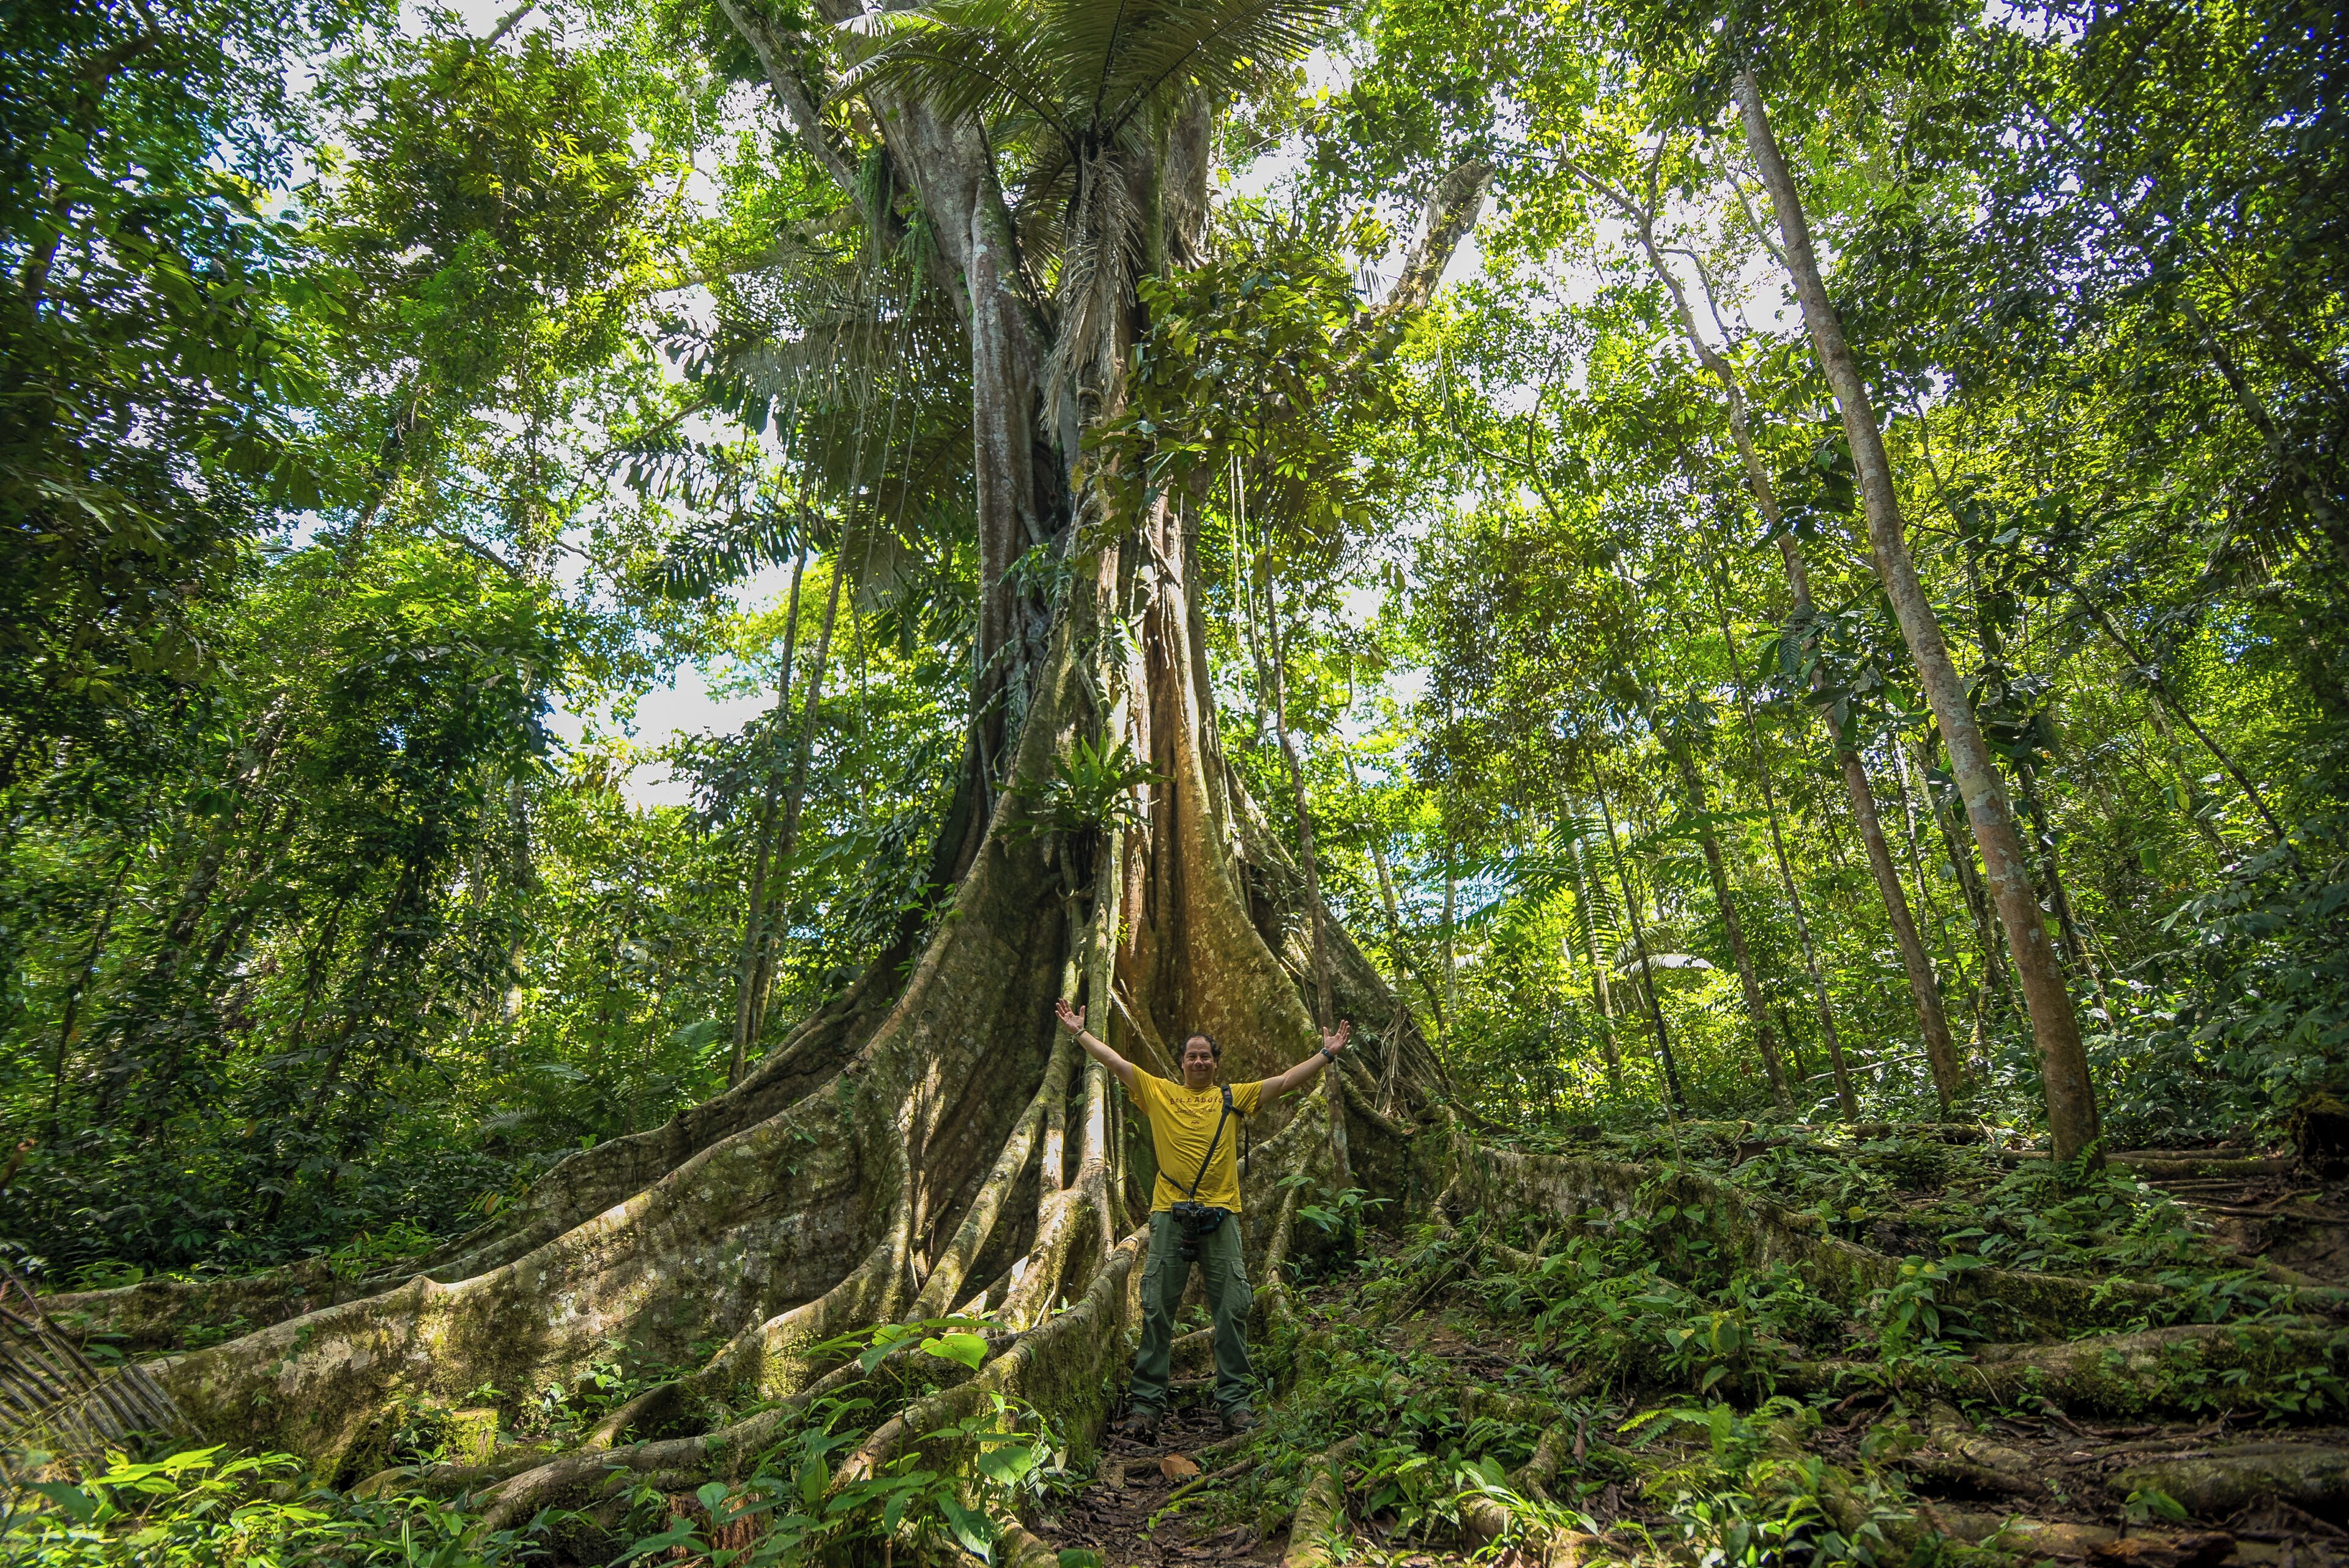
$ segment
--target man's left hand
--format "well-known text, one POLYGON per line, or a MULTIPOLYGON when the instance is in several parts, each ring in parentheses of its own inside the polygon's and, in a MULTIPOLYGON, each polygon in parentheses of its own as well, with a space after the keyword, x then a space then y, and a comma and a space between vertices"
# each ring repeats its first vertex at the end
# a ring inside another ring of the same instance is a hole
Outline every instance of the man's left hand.
POLYGON ((1335 1032, 1323 1033, 1321 1039, 1323 1047, 1333 1055, 1344 1049, 1350 1033, 1350 1021, 1342 1021, 1335 1032))

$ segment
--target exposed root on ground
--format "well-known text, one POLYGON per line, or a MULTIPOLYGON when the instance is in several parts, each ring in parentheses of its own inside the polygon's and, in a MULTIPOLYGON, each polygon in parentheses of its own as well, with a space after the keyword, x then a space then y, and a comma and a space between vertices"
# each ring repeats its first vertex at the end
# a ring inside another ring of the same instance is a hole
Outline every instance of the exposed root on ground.
POLYGON ((1776 1386, 1793 1393, 1846 1395, 1859 1387, 1889 1387, 1911 1395, 2012 1405, 2045 1399, 2074 1414, 2130 1417, 2152 1414, 2261 1410, 2311 1374, 2337 1376, 2349 1372, 2349 1329, 2290 1327, 2248 1323, 2186 1325, 2054 1344, 2004 1344, 1973 1346, 1967 1354, 1913 1358, 1895 1363, 1847 1361, 1790 1362, 1776 1369, 1776 1386))

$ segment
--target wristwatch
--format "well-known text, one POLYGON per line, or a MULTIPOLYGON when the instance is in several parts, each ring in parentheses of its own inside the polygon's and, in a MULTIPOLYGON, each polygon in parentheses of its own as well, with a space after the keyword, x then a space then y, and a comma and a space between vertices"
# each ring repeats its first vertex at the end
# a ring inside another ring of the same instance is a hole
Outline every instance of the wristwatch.
POLYGON ((1319 1052, 1330 1064, 1334 1064, 1338 1058, 1336 1053, 1325 1044, 1319 1048, 1319 1052))

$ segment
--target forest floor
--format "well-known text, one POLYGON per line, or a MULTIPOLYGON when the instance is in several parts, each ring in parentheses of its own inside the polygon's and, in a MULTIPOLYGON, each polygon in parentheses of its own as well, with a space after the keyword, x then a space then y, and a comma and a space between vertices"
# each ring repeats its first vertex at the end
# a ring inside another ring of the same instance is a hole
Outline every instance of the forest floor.
MULTIPOLYGON (((1144 1568, 1198 1563, 1555 1565, 1619 1560, 1732 1563, 1823 1552, 1828 1560, 2179 1565, 2349 1563, 2349 1366, 2313 1365, 2252 1400, 2151 1391, 2137 1417, 2067 1410, 2059 1397, 1963 1394, 1971 1335, 1960 1305, 1907 1339, 1893 1332, 1899 1303, 1882 1299, 1835 1313, 1787 1278, 1673 1266, 1670 1214, 1545 1253, 1546 1238, 1483 1251, 1431 1235, 1363 1235, 1352 1266, 1296 1291, 1288 1321, 1259 1337, 1271 1395, 1257 1434, 1224 1438, 1204 1375, 1176 1382, 1176 1412, 1149 1447, 1112 1432, 1091 1477, 1031 1521, 1064 1561, 1144 1568), (1831 1387, 1773 1397, 1779 1367, 1821 1352, 1873 1360, 1831 1387), (1341 1479, 1315 1510, 1309 1484, 1318 1469, 1341 1479)), ((1915 1262, 1979 1247, 2005 1267, 2163 1282, 2200 1296, 2186 1320, 2316 1324, 2330 1317, 2261 1292, 2349 1284, 2349 1186, 2236 1147, 2133 1152, 2088 1194, 2064 1197, 2018 1158, 1886 1141, 1767 1174, 1764 1189, 1795 1208, 1822 1186, 1855 1243, 1915 1262)), ((1731 1179, 1759 1150, 1730 1145, 1704 1164, 1731 1179)))
MULTIPOLYGON (((1111 1430, 1087 1457, 1026 1407, 1036 1453, 1061 1457, 981 1498, 1002 1532, 991 1560, 1020 1568, 1163 1568, 1190 1563, 1571 1568, 1609 1561, 1708 1568, 1779 1562, 1980 1568, 2055 1561, 2102 1568, 2349 1565, 2349 1179, 2239 1145, 2121 1153, 2102 1171, 2063 1169, 1977 1125, 1810 1127, 1725 1123, 1461 1144, 1402 1219, 1361 1191, 1317 1192, 1299 1218, 1288 1282, 1261 1292, 1252 1347, 1265 1391, 1256 1431, 1228 1438, 1215 1416, 1203 1310, 1187 1305, 1176 1350, 1175 1412, 1148 1446, 1111 1430)), ((610 1505, 626 1512, 509 1542, 508 1562, 607 1564, 626 1552, 688 1568, 765 1535, 748 1517, 699 1538, 744 1499, 800 1494, 883 1407, 946 1386, 960 1366, 911 1352, 740 1463, 730 1482, 644 1484, 610 1505)), ((389 1540, 421 1525, 465 1535, 479 1499, 405 1490, 481 1461, 458 1416, 490 1416, 491 1458, 551 1458, 674 1372, 613 1365, 565 1394, 537 1425, 494 1412, 409 1412, 388 1490, 306 1493, 331 1531, 389 1540)), ((869 1549, 925 1531, 854 1513, 757 1561, 879 1562, 869 1549)), ((909 1559, 965 1562, 932 1526, 909 1559)))

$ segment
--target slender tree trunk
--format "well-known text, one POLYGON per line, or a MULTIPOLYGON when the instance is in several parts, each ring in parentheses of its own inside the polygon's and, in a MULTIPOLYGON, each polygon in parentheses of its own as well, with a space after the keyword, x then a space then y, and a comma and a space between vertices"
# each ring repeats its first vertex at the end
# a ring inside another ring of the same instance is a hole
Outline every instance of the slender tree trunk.
MULTIPOLYGON (((1399 906, 1391 869, 1377 823, 1364 824, 1364 838, 1371 853, 1388 930, 1392 977, 1391 983, 1398 999, 1405 995, 1409 978, 1399 906)), ((1387 1042, 1386 1071, 1381 1075, 1381 1110, 1391 1108, 1391 1092, 1394 1068, 1401 1058, 1400 1034, 1387 1042)), ((1350 750, 1341 746, 1350 784, 1359 796, 1361 786, 1350 750)))
POLYGON ((2061 870, 2055 836, 2040 792, 2036 770, 2026 763, 2017 768, 2023 796, 2040 855, 2041 867, 2063 950, 2074 968, 2087 979, 2109 1029, 2116 1022, 2099 968, 2086 942, 2061 870))
POLYGON ((1798 1084, 1809 1082, 1807 1064, 1801 1050, 1798 1034, 1792 1021, 1791 1010, 1782 1002, 1778 1005, 1782 1035, 1786 1044, 1788 1060, 1798 1084))
POLYGON ((1961 1067, 1948 1027, 1938 981, 1916 928, 1902 885, 1885 838, 1873 792, 1857 750, 1842 748, 1842 765, 1868 863, 1891 922, 1920 1025, 1931 1074, 1943 1114, 1948 1113, 1956 1096, 1962 1092, 1961 1067))
POLYGON ((1739 704, 1753 751, 1766 812, 1775 858, 1793 917, 1825 1044, 1828 1052, 1839 1107, 1847 1120, 1857 1120, 1860 1113, 1856 1093, 1848 1075, 1830 998, 1818 961, 1803 899, 1787 855, 1770 760, 1757 721, 1727 614, 1725 597, 1717 579, 1707 574, 1739 704))
POLYGON ((773 903, 780 914, 777 929, 761 947, 754 985, 750 1035, 754 1040, 762 1030, 764 1013, 779 966, 781 944, 792 915, 788 866, 795 851, 807 777, 821 721, 821 706, 844 569, 837 559, 821 622, 813 660, 810 669, 801 729, 790 785, 784 799, 776 855, 781 888, 773 903))
POLYGON ((1287 723, 1286 711, 1285 652, 1278 602, 1268 572, 1267 598, 1271 643, 1273 712, 1277 740, 1291 782, 1301 867, 1305 877, 1318 1023, 1326 1030, 1335 1025, 1326 930, 1326 914, 1322 906, 1313 828, 1300 757, 1287 723))
POLYGON ((777 754, 767 774, 756 830, 757 842, 747 894, 745 926, 737 981, 737 1002, 728 1078, 730 1087, 740 1083, 748 1058, 761 960, 765 945, 764 918, 766 888, 772 848, 772 830, 784 776, 784 754, 792 728, 790 696, 806 553, 795 557, 789 593, 784 638, 772 722, 777 754))
POLYGON ((2013 988, 2006 962, 2005 949, 1986 890, 1982 888, 1972 852, 1936 793, 1932 780, 1930 749, 1938 743, 1938 730, 1928 734, 1924 743, 1928 749, 1922 757, 1925 772, 1924 787, 1930 810, 1966 901, 1981 954, 1986 985, 2001 999, 2012 998, 2013 988))
POLYGON ((2061 1161, 2096 1158, 2101 1135, 2099 1116, 2076 1019, 2037 908, 2011 804, 1972 712, 1964 685, 1908 549, 1891 470, 1865 381, 1817 267, 1806 214, 1770 126, 1755 79, 1749 69, 1736 82, 1749 145, 1776 213, 1788 267, 1818 361, 1839 404, 1868 517, 1871 554, 1943 734, 2033 1023, 2055 1158, 2061 1161))
MULTIPOLYGON (((1770 1032, 1764 998, 1749 952, 1716 834, 1707 825, 1700 829, 1700 843, 1739 978, 1744 1001, 1774 1099, 1782 1110, 1791 1106, 1789 1086, 1770 1032)), ((1702 819, 1709 816, 1710 807, 1706 792, 1684 742, 1665 735, 1657 722, 1652 692, 1642 692, 1649 724, 1673 760, 1691 809, 1702 819)))
POLYGON ((88 953, 67 993, 58 1033, 47 1117, 47 1137, 56 1139, 61 1113, 62 1089, 81 1002, 101 962, 131 859, 127 850, 123 855, 90 940, 88 953))
POLYGON ((2203 806, 2209 797, 2203 794, 2159 701, 2148 706, 2147 719, 2166 750, 2171 773, 2175 775, 2180 814, 2221 865, 2227 858, 2227 845, 2207 815, 2203 806))
MULTIPOLYGON (((141 1069, 140 1060, 145 1047, 160 1034, 165 1047, 142 1069, 159 1105, 179 1078, 191 1031, 182 967, 212 909, 238 823, 255 788, 266 777, 284 733, 287 701, 281 693, 262 715, 252 742, 240 750, 228 781, 232 796, 225 815, 208 836, 161 939, 156 957, 133 991, 131 1012, 101 1074, 100 1115, 112 1109, 141 1069)), ((159 1119, 150 1109, 134 1118, 143 1130, 150 1130, 159 1119)))
POLYGON ((1247 539, 1247 517, 1242 472, 1239 454, 1235 450, 1230 459, 1227 482, 1227 507, 1233 540, 1234 592, 1241 613, 1237 630, 1256 677, 1249 688, 1252 743, 1261 744, 1265 730, 1268 695, 1273 690, 1263 631, 1259 624, 1257 599, 1263 553, 1247 539))
POLYGON ((1961 987, 1966 983, 1961 961, 1949 937, 1947 918, 1931 898, 1922 867, 1923 856, 1919 834, 1914 792, 1911 787, 1909 761, 1897 732, 1887 741, 1894 763, 1894 776, 1901 807, 1905 846, 1918 912, 1931 919, 1936 927, 1940 965, 1945 967, 1961 987))
MULTIPOLYGON (((1963 1087, 1961 1067, 1949 1030, 1939 981, 1920 940, 1908 899, 1884 836, 1878 806, 1861 756, 1837 734, 1832 736, 1847 794, 1867 860, 1899 951, 1940 1107, 1945 1114, 1963 1087)), ((1806 564, 1794 535, 1782 532, 1777 537, 1798 618, 1806 618, 1813 608, 1806 564)))
POLYGON ((1457 970, 1454 946, 1457 891, 1456 869, 1454 857, 1454 845, 1447 827, 1444 850, 1444 894, 1442 917, 1441 960, 1443 971, 1442 995, 1443 1002, 1438 1020, 1440 1035, 1448 1042, 1450 1021, 1458 1014, 1457 970))
POLYGON ((1612 1002, 1608 964, 1599 948, 1590 880, 1584 864, 1583 834, 1577 833, 1572 846, 1575 882, 1579 919, 1592 967, 1594 998, 1601 1017, 1600 1045, 1611 1088, 1619 1093, 1622 1086, 1622 1065, 1619 1049, 1615 1037, 1615 1015, 1612 1002))
MULTIPOLYGON (((509 885, 518 896, 526 897, 538 882, 537 864, 530 847, 528 800, 522 778, 510 778, 506 789, 506 812, 509 838, 509 885)), ((526 948, 528 929, 517 919, 510 934, 506 952, 507 983, 502 1012, 509 1026, 519 1024, 524 1000, 522 962, 526 948)), ((509 1060, 515 1030, 510 1027, 506 1037, 509 1060)))
MULTIPOLYGON (((2069 585, 2074 597, 2144 679, 2157 714, 2165 708, 2188 728, 2242 791, 2278 844, 2289 846, 2287 832, 2247 772, 2196 720, 2169 688, 2158 665, 2145 657, 2128 639, 2104 607, 2095 602, 2076 583, 2069 585)), ((2167 732, 2167 725, 2157 719, 2158 725, 2167 732)))
MULTIPOLYGON (((1280 755, 1289 766, 1289 788, 1297 798, 1297 851, 1306 880, 1306 918, 1313 926, 1313 1023, 1326 1031, 1337 1028, 1337 1002, 1330 995, 1330 914, 1320 901, 1320 859, 1313 852, 1313 812, 1306 802, 1306 767, 1289 731, 1289 682, 1288 679, 1288 653, 1280 636, 1280 601, 1274 593, 1270 562, 1266 562, 1264 579, 1264 618, 1273 638, 1273 727, 1280 739, 1280 755)), ((1346 1110, 1336 1083, 1325 1090, 1330 1109, 1330 1158, 1341 1186, 1346 1167, 1346 1110)))
MULTIPOLYGON (((1878 886, 1899 945, 1938 1094, 1944 1112, 1962 1085, 1937 981, 1921 946, 1896 873, 1890 871, 1870 784, 1856 753, 1838 743, 1841 770, 1878 886)), ((1670 291, 1684 337, 1723 389, 1733 437, 1754 504, 1779 545, 1797 618, 1807 618, 1812 607, 1806 568, 1795 538, 1783 525, 1773 486, 1752 438, 1750 418, 1742 387, 1732 367, 1702 334, 1676 275, 1667 266, 1652 235, 1652 214, 1619 197, 1636 220, 1641 244, 1652 271, 1670 291)), ((1838 1090, 1847 1116, 1858 1114, 1846 1077, 1842 1076, 1839 1041, 1823 1014, 1838 1071, 1838 1090)), ((1724 608, 1721 610, 1724 638, 1729 637, 1724 608)))
POLYGON ((1616 838, 1609 805, 1594 770, 1591 781, 1633 934, 1640 983, 1634 990, 1646 1003, 1655 1033, 1666 1079, 1668 1113, 1677 1117, 1686 1104, 1658 993, 1637 898, 1625 860, 1616 838))
POLYGON ((288 802, 281 815, 273 804, 264 805, 264 816, 244 855, 238 877, 240 890, 208 945, 193 988, 194 995, 210 1002, 222 970, 233 955, 245 952, 245 940, 261 910, 255 889, 275 879, 268 876, 290 850, 302 816, 299 802, 288 802))
MULTIPOLYGON (((294 1149, 281 1149, 274 1162, 274 1181, 264 1212, 264 1224, 274 1224, 282 1212, 305 1143, 325 1113, 326 1103, 370 1003, 373 983, 386 950, 386 935, 394 929, 407 901, 408 875, 404 868, 390 907, 362 950, 359 968, 345 1004, 343 1020, 302 1115, 296 1120, 294 1149)), ((347 895, 337 903, 318 944, 313 948, 314 974, 292 1037, 296 1049, 307 1023, 313 998, 323 986, 325 961, 330 960, 347 895)))

